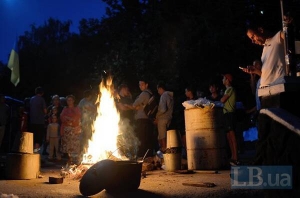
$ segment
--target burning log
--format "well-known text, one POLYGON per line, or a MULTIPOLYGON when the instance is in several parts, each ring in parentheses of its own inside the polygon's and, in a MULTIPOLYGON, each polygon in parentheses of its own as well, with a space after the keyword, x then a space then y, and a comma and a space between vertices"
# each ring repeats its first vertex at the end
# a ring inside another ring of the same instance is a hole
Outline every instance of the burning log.
POLYGON ((86 164, 82 164, 78 165, 74 164, 72 165, 71 165, 61 169, 60 175, 65 178, 70 178, 76 180, 80 180, 85 173, 92 165, 86 164))
MULTIPOLYGON (((90 154, 84 154, 83 161, 80 165, 72 164, 74 165, 67 166, 61 169, 61 176, 70 178, 76 180, 80 180, 89 168, 95 164, 97 163, 93 162, 93 156, 90 154)), ((112 152, 107 152, 108 157, 109 155, 109 160, 116 161, 120 161, 123 160, 119 158, 114 156, 112 152)))

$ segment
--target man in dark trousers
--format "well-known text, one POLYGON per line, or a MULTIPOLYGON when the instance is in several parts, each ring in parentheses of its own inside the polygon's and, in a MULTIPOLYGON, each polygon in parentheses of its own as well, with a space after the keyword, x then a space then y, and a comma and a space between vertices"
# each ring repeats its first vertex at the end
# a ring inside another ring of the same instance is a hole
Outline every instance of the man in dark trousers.
POLYGON ((230 148, 231 154, 230 164, 234 166, 239 165, 238 157, 237 144, 236 136, 235 132, 236 126, 236 106, 235 108, 236 102, 236 94, 235 90, 232 86, 232 82, 233 78, 231 74, 224 74, 223 77, 223 83, 226 88, 225 92, 222 98, 221 97, 221 101, 224 105, 223 109, 224 117, 225 130, 228 142, 230 148))
POLYGON ((45 100, 43 97, 44 93, 42 87, 37 87, 35 90, 35 94, 30 100, 30 115, 29 113, 30 119, 30 131, 33 132, 34 136, 34 152, 39 152, 41 146, 46 136, 45 120, 45 116, 47 113, 47 108, 45 100))
POLYGON ((131 108, 135 110, 135 114, 134 116, 136 129, 135 127, 135 133, 138 138, 140 142, 140 145, 138 151, 138 157, 142 157, 146 154, 148 149, 149 149, 149 151, 147 155, 148 157, 153 156, 154 148, 154 127, 153 120, 149 118, 148 117, 145 113, 144 111, 144 107, 148 102, 152 94, 153 94, 151 90, 148 88, 149 84, 147 80, 146 79, 143 79, 139 80, 139 87, 142 92, 140 93, 136 99, 131 107, 131 108))

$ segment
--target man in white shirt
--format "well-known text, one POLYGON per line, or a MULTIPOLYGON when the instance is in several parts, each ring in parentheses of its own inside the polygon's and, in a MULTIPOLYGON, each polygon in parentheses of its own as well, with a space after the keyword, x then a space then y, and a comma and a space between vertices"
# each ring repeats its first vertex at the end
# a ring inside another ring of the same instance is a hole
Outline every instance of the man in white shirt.
POLYGON ((284 76, 286 75, 285 70, 285 65, 284 44, 284 40, 285 34, 281 31, 279 31, 274 35, 268 31, 261 27, 257 26, 249 27, 248 26, 247 33, 248 38, 252 40, 252 43, 263 46, 263 50, 261 58, 262 64, 260 84, 260 88, 273 85, 285 83, 284 76))

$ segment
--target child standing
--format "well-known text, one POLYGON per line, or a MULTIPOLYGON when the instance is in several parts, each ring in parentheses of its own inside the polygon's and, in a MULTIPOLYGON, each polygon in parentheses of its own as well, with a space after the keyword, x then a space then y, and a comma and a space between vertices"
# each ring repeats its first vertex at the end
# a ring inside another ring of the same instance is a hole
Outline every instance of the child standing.
POLYGON ((55 149, 55 155, 57 160, 61 160, 61 156, 59 150, 60 130, 60 126, 58 122, 58 118, 56 115, 52 115, 51 118, 51 122, 48 124, 47 129, 47 134, 46 139, 50 146, 48 159, 53 159, 54 151, 55 149))
POLYGON ((51 123, 52 116, 56 116, 57 118, 57 123, 60 124, 60 121, 58 107, 54 106, 53 106, 50 111, 47 117, 48 117, 48 123, 51 123))

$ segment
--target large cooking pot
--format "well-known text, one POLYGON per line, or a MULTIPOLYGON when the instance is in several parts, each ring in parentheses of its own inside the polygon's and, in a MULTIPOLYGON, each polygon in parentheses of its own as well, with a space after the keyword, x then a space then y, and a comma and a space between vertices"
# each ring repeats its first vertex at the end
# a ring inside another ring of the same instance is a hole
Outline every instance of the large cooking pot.
POLYGON ((109 192, 117 192, 132 191, 138 189, 141 179, 142 161, 115 161, 107 159, 98 162, 89 168, 83 176, 80 181, 79 189, 82 195, 86 196, 90 196, 96 194, 105 189, 109 192))
POLYGON ((115 164, 115 168, 116 172, 115 176, 113 180, 110 184, 105 187, 106 191, 110 192, 114 192, 131 191, 136 190, 140 186, 142 163, 141 161, 135 162, 137 161, 116 161, 115 164))
POLYGON ((87 196, 95 195, 96 194, 101 191, 108 185, 112 182, 115 176, 116 170, 115 171, 116 164, 115 166, 115 161, 110 160, 106 159, 108 160, 103 160, 96 163, 89 168, 82 177, 80 181, 79 189, 82 195, 87 196))

